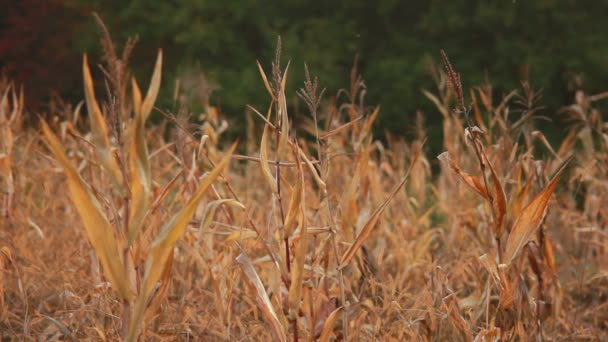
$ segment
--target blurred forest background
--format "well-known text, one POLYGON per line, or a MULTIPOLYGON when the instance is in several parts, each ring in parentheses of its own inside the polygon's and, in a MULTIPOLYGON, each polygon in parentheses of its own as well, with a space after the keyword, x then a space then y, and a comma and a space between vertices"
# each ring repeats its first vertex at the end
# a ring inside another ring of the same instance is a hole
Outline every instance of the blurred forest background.
POLYGON ((107 25, 115 41, 124 43, 129 36, 139 35, 139 41, 131 61, 135 75, 148 75, 153 65, 157 49, 162 47, 166 58, 160 107, 176 110, 172 100, 175 80, 179 78, 191 94, 189 108, 196 110, 210 89, 214 89, 210 99, 231 121, 231 127, 244 127, 243 115, 247 103, 262 109, 269 101, 255 63, 258 59, 268 71, 274 58, 277 36, 281 36, 283 44, 283 62, 291 61, 289 85, 297 109, 295 91, 302 87, 304 61, 327 89, 326 99, 336 95, 340 88, 348 88, 350 70, 357 54, 359 62, 359 70, 367 85, 366 103, 370 105, 382 104, 382 110, 376 132, 387 130, 404 135, 413 134, 416 110, 423 111, 432 145, 440 146, 440 115, 422 94, 421 89, 435 89, 432 69, 440 65, 439 50, 444 49, 461 75, 465 89, 488 82, 493 85, 496 102, 509 91, 520 87, 521 80, 529 79, 533 88, 543 89, 542 105, 547 106, 539 113, 553 120, 543 125, 553 137, 560 134, 560 120, 555 114, 561 106, 572 103, 575 89, 583 89, 588 93, 606 91, 608 84, 608 44, 606 39, 608 6, 607 0, 588 0, 484 1, 478 0, 440 1, 353 0, 349 1, 287 0, 273 2, 256 0, 225 1, 177 0, 170 1, 74 0, 0 0, 0 67, 4 76, 24 85, 30 112, 48 113, 50 100, 62 99, 74 103, 82 99, 80 64, 83 52, 87 52, 94 62, 99 61, 100 51, 98 28, 91 14, 96 11, 107 25), (201 74, 206 78, 201 87, 201 74))

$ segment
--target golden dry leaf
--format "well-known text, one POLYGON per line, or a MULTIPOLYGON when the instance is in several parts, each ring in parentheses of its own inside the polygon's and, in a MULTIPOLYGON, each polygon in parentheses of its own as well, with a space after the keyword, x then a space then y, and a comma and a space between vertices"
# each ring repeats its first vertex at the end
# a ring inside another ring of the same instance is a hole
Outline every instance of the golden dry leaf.
POLYGON ((256 232, 252 230, 241 230, 230 234, 226 239, 225 241, 226 243, 235 241, 239 241, 253 238, 257 238, 258 236, 256 232))
POLYGON ((305 216, 303 205, 300 208, 300 233, 291 270, 291 282, 288 295, 288 300, 290 311, 290 315, 295 319, 300 308, 302 287, 302 283, 304 278, 304 272, 305 260, 307 252, 308 244, 307 220, 305 216))
POLYGON ((280 322, 264 287, 260 278, 259 277, 248 256, 244 252, 237 256, 236 260, 246 277, 250 286, 255 294, 258 305, 264 316, 272 328, 276 340, 283 341, 288 341, 283 326, 280 322))
POLYGON ((226 205, 242 209, 246 209, 244 205, 236 200, 232 199, 223 199, 219 200, 216 200, 209 203, 206 208, 202 216, 203 217, 201 223, 199 227, 199 235, 206 231, 211 224, 214 216, 217 209, 220 205, 226 205))
POLYGON ((533 136, 538 138, 553 155, 555 157, 559 160, 560 158, 552 147, 549 142, 541 131, 536 130, 531 133, 532 135, 533 136))
POLYGON ((145 216, 150 205, 151 195, 151 185, 152 181, 147 144, 145 136, 145 122, 151 111, 159 91, 161 81, 162 59, 162 50, 159 50, 157 61, 146 97, 142 104, 140 90, 135 79, 132 79, 133 97, 135 116, 133 122, 133 134, 130 151, 131 185, 131 206, 129 222, 128 245, 132 244, 139 232, 145 216))
POLYGON ((567 162, 562 165, 553 178, 543 191, 539 194, 524 208, 519 216, 514 223, 508 238, 504 258, 504 262, 508 264, 515 258, 523 247, 533 236, 545 217, 548 203, 555 188, 561 174, 564 170, 567 162))
POLYGON ((141 91, 135 78, 133 77, 131 81, 132 81, 132 85, 133 105, 133 110, 136 116, 138 114, 136 113, 141 113, 142 100, 142 96, 141 91))
POLYGON ((343 307, 339 307, 330 314, 327 318, 324 325, 319 338, 319 341, 324 342, 325 342, 329 341, 330 335, 332 332, 334 328, 336 322, 340 314, 343 309, 343 307))
POLYGON ((113 154, 109 138, 109 132, 107 126, 95 97, 93 83, 88 64, 87 56, 85 53, 83 60, 83 71, 85 95, 85 99, 90 119, 91 127, 91 131, 93 135, 93 140, 92 142, 96 149, 103 167, 109 174, 113 182, 117 185, 119 190, 123 191, 123 175, 113 154))
POLYGON ((495 257, 491 252, 488 256, 488 254, 484 254, 478 258, 480 262, 483 265, 490 275, 492 279, 495 283, 496 285, 501 286, 501 280, 497 262, 495 257))
MULTIPOLYGON (((291 282, 288 295, 288 301, 291 315, 293 319, 296 319, 300 307, 302 282, 304 277, 304 270, 305 258, 307 253, 308 243, 307 220, 305 212, 305 203, 304 192, 300 189, 299 194, 297 194, 300 198, 290 203, 290 210, 291 208, 291 204, 298 205, 294 208, 294 212, 299 212, 300 226, 300 232, 298 244, 295 253, 294 260, 291 271, 291 282)), ((295 146, 298 181, 300 188, 303 188, 304 180, 303 170, 298 153, 299 146, 295 146)))
POLYGON ((492 164, 488 158, 484 150, 482 148, 482 153, 486 161, 490 171, 491 175, 493 202, 492 204, 495 215, 496 222, 494 222, 494 233, 496 238, 498 238, 502 235, 503 229, 504 220, 506 216, 507 204, 506 195, 492 164))
POLYGON ((552 274, 555 278, 557 274, 556 272, 556 268, 555 257, 552 244, 548 235, 545 235, 543 249, 543 254, 547 265, 552 273, 552 274))
MULTIPOLYGON (((475 95, 475 89, 470 89, 470 92, 471 102, 475 118, 475 122, 479 125, 482 130, 487 132, 488 131, 487 127, 486 127, 480 111, 477 98, 475 95)), ((481 89, 477 89, 478 91, 482 91, 481 89)))
POLYGON ((43 133, 51 150, 64 169, 66 174, 69 188, 72 199, 81 218, 90 241, 103 267, 105 275, 114 289, 120 294, 123 299, 130 300, 133 296, 126 276, 124 273, 122 254, 113 233, 114 229, 108 220, 95 196, 91 193, 87 185, 70 162, 68 158, 65 154, 59 141, 51 131, 46 122, 42 121, 42 125, 43 133))
POLYGON ((273 101, 276 101, 277 100, 274 93, 273 92, 265 73, 259 61, 256 61, 258 68, 262 78, 267 91, 271 97, 273 101))
POLYGON ((380 106, 377 106, 374 110, 373 112, 365 121, 359 135, 360 142, 362 142, 369 134, 371 130, 372 126, 374 122, 377 118, 380 112, 380 106))
POLYGON ((290 63, 288 63, 284 72, 281 83, 278 96, 279 96, 278 101, 278 114, 280 123, 280 127, 281 131, 280 133, 277 151, 278 155, 282 155, 286 148, 289 136, 289 123, 287 111, 287 103, 285 94, 285 90, 288 72, 290 63))
POLYGON ((514 306, 517 293, 517 278, 515 277, 513 282, 511 281, 509 276, 505 268, 502 268, 499 264, 499 270, 501 281, 501 288, 499 292, 499 307, 502 309, 509 309, 514 306))
POLYGON ((14 194, 14 183, 12 171, 11 159, 10 155, 4 153, 0 153, 0 191, 9 194, 14 194))
POLYGON ((136 301, 131 327, 129 328, 128 341, 135 341, 139 330, 149 296, 159 279, 166 264, 167 260, 177 241, 183 234, 185 230, 196 210, 200 201, 213 182, 217 179, 229 162, 236 147, 236 143, 234 143, 223 158, 205 178, 201 182, 196 192, 183 209, 173 216, 163 227, 161 231, 152 244, 146 261, 145 272, 140 292, 136 301))
POLYGON ((295 151, 297 171, 297 179, 296 184, 292 192, 285 221, 284 228, 284 234, 287 238, 291 236, 296 226, 297 221, 296 220, 300 212, 300 206, 302 201, 304 182, 302 166, 300 160, 298 150, 299 152, 299 148, 296 144, 294 147, 295 151))
POLYGON ((469 324, 462 316, 459 309, 457 301, 455 299, 455 295, 447 296, 443 301, 444 307, 448 313, 448 317, 450 322, 455 329, 461 334, 462 340, 467 341, 472 341, 471 330, 469 324))
POLYGON ((419 159, 419 155, 415 155, 408 169, 406 174, 403 178, 391 192, 388 197, 372 214, 361 230, 359 234, 353 243, 343 255, 340 261, 340 269, 341 269, 347 266, 370 235, 377 222, 381 215, 392 199, 404 185, 411 171, 412 167, 419 159))
POLYGON ((171 282, 171 274, 173 266, 174 252, 172 250, 168 258, 163 271, 159 280, 160 282, 159 286, 155 290, 149 300, 148 308, 147 308, 144 320, 149 320, 154 316, 162 301, 165 297, 168 289, 171 282))
POLYGON ((326 184, 321 178, 317 170, 314 166, 313 164, 300 147, 298 147, 300 157, 302 158, 308 167, 314 178, 317 185, 322 191, 326 191, 326 184))
POLYGON ((273 193, 277 193, 277 184, 275 179, 270 169, 268 162, 268 133, 270 128, 268 124, 265 125, 261 141, 260 152, 260 165, 262 169, 263 174, 273 193))
POLYGON ((528 194, 532 186, 534 177, 530 177, 526 182, 523 188, 519 192, 515 200, 511 203, 510 208, 510 212, 513 217, 518 217, 520 214, 524 205, 524 201, 528 198, 528 194))
POLYGON ((437 158, 441 161, 447 162, 451 169, 455 173, 472 189, 479 194, 485 199, 488 199, 488 195, 482 180, 479 177, 471 175, 461 170, 457 163, 451 159, 448 152, 442 152, 437 158))
POLYGON ((133 122, 132 137, 129 159, 131 171, 131 201, 129 222, 128 241, 129 246, 133 243, 139 232, 145 216, 150 204, 151 190, 151 176, 147 145, 145 137, 145 120, 141 108, 138 104, 141 100, 141 94, 134 78, 132 80, 135 115, 133 122))
POLYGON ((157 97, 161 85, 162 63, 163 57, 161 48, 159 49, 157 58, 155 66, 148 91, 144 100, 141 106, 141 114, 145 121, 148 117, 151 112, 157 97))

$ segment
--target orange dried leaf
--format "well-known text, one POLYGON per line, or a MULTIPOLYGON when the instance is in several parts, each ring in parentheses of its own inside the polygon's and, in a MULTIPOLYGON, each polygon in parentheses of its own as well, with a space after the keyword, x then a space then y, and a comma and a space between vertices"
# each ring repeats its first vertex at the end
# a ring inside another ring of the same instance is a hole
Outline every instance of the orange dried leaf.
POLYGON ((546 261, 547 265, 551 271, 553 276, 556 276, 556 268, 555 257, 552 244, 548 235, 545 235, 543 250, 543 254, 546 261))
POLYGON ((319 341, 324 342, 325 342, 329 341, 330 335, 332 332, 334 328, 336 322, 340 314, 343 309, 343 307, 339 307, 330 314, 326 320, 319 338, 319 341))
POLYGON ((416 155, 413 159, 408 169, 406 174, 400 182, 391 192, 388 197, 372 214, 361 230, 359 234, 353 243, 343 255, 340 261, 340 267, 341 269, 347 266, 370 235, 381 215, 393 198, 404 185, 411 171, 412 167, 418 160, 419 155, 416 155))
POLYGON ((483 150, 482 149, 482 153, 488 165, 491 175, 493 202, 492 204, 495 215, 496 222, 494 222, 494 232, 496 238, 500 237, 503 231, 503 225, 505 217, 506 217, 507 205, 506 195, 492 164, 483 150))
POLYGON ((479 177, 471 175, 461 170, 457 163, 451 159, 448 152, 444 152, 437 157, 440 161, 444 161, 448 163, 453 172, 457 174, 469 187, 479 194, 485 199, 488 199, 488 195, 482 180, 479 177))
POLYGON ((523 209, 521 214, 516 220, 513 225, 507 241, 504 259, 507 264, 511 263, 523 247, 533 236, 537 229, 543 221, 546 214, 548 203, 559 179, 559 177, 564 170, 567 162, 562 165, 553 178, 543 191, 539 194, 523 209))

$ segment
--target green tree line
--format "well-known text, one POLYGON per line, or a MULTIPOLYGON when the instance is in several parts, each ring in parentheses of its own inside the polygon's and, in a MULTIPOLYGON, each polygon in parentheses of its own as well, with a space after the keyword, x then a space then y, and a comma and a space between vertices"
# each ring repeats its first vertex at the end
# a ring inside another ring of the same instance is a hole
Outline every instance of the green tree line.
MULTIPOLYGON (((277 36, 281 36, 283 44, 283 62, 291 61, 289 85, 294 93, 302 86, 304 61, 331 95, 348 86, 349 74, 355 55, 359 55, 359 69, 367 85, 367 104, 382 104, 382 111, 378 129, 387 129, 400 134, 408 134, 416 110, 423 109, 431 134, 440 129, 439 118, 431 104, 421 93, 421 88, 433 89, 434 85, 429 69, 439 65, 439 50, 443 48, 462 77, 465 88, 488 81, 495 86, 495 100, 518 86, 522 79, 529 78, 533 88, 543 88, 543 104, 548 107, 543 114, 552 116, 560 106, 571 103, 573 92, 580 87, 591 93, 605 90, 608 83, 608 47, 606 43, 608 0, 542 0, 530 1, 512 0, 490 1, 475 0, 443 1, 352 0, 346 1, 296 0, 270 1, 250 0, 230 1, 180 0, 153 1, 83 0, 52 1, 65 9, 62 20, 72 20, 73 26, 65 32, 75 57, 83 51, 100 52, 98 33, 90 13, 95 10, 103 18, 116 41, 124 42, 128 36, 139 35, 139 43, 133 58, 134 73, 143 73, 151 70, 157 48, 162 47, 166 55, 165 104, 169 103, 175 78, 200 70, 218 87, 211 100, 237 121, 247 104, 263 107, 268 100, 255 63, 258 59, 267 70, 274 57, 277 36)), ((50 29, 39 26, 40 40, 62 33, 50 29)), ((0 26, 5 32, 11 25, 5 14, 0 26)), ((58 81, 59 92, 77 94, 74 89, 62 89, 58 81)), ((73 65, 73 74, 77 76, 79 64, 73 65)), ((65 82, 66 87, 73 87, 73 82, 65 82)))

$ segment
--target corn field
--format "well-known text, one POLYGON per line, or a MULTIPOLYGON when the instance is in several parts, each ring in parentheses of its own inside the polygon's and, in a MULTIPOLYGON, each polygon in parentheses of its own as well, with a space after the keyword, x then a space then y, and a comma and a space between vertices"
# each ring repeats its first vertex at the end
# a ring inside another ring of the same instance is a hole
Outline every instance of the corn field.
POLYGON ((411 142, 389 134, 384 141, 373 137, 372 126, 382 110, 364 102, 365 84, 354 65, 348 86, 335 96, 326 93, 306 68, 306 81, 295 94, 286 92, 289 64, 282 63, 279 46, 273 62, 259 61, 260 83, 268 92, 267 108, 250 108, 238 119, 246 123, 246 132, 237 142, 224 138, 231 125, 219 109, 207 104, 204 112, 189 116, 188 107, 172 113, 154 105, 164 83, 162 50, 148 80, 137 80, 128 74, 127 60, 136 43, 130 39, 120 53, 106 31, 102 44, 106 90, 93 81, 87 55, 82 59, 83 103, 63 104, 43 118, 24 111, 25 90, 5 79, 0 84, 0 334, 4 340, 248 341, 252 340, 301 341, 449 341, 606 340, 608 336, 608 233, 608 128, 595 104, 608 98, 608 93, 594 95, 578 92, 574 103, 554 114, 566 122, 560 144, 552 145, 543 134, 538 113, 542 99, 527 81, 496 103, 491 84, 464 90, 454 62, 442 51, 443 68, 438 69, 435 88, 422 93, 443 117, 443 154, 429 155, 423 114, 411 123, 418 137, 411 142), (289 100, 297 95, 309 111, 296 117, 289 112, 289 100), (162 119, 151 124, 152 114, 162 119))

